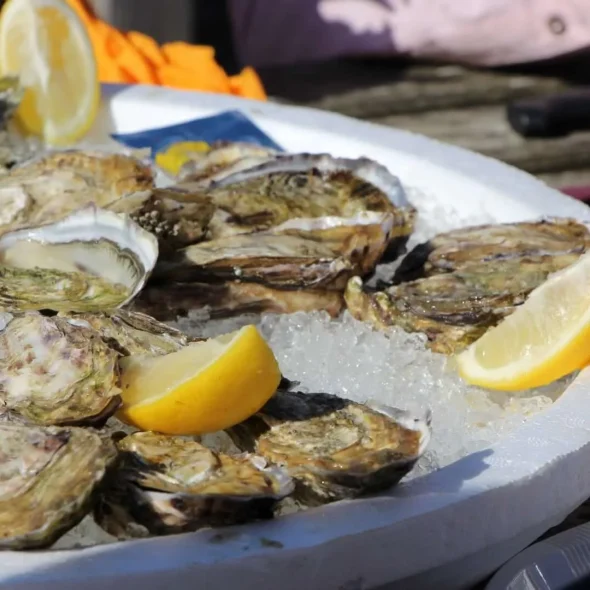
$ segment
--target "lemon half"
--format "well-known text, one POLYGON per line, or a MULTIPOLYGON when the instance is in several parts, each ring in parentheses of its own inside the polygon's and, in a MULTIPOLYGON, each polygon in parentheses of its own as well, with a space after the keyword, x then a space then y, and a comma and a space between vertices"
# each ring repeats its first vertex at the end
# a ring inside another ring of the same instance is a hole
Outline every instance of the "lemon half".
POLYGON ((177 352, 158 357, 144 356, 133 356, 120 359, 123 406, 119 413, 120 419, 143 430, 149 430, 167 434, 183 435, 213 432, 227 428, 241 422, 258 411, 275 393, 281 378, 281 373, 272 351, 255 326, 246 326, 239 331, 202 342, 194 343, 177 352))
POLYGON ((75 12, 63 0, 8 0, 0 13, 0 76, 18 76, 26 90, 21 104, 16 114, 17 119, 24 131, 39 136, 47 143, 54 145, 63 145, 77 141, 89 130, 95 120, 100 99, 100 88, 94 52, 84 25, 75 12))

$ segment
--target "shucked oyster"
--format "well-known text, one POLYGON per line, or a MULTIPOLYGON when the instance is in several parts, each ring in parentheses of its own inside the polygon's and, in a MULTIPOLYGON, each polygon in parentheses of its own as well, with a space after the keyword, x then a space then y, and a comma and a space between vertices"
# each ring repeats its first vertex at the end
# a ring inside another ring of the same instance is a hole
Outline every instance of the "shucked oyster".
POLYGON ((45 425, 101 424, 120 406, 118 363, 119 354, 108 346, 94 329, 75 320, 57 316, 47 317, 36 312, 14 315, 2 313, 0 337, 0 401, 6 410, 17 413, 32 422, 45 425))
POLYGON ((233 457, 212 451, 192 440, 181 437, 171 437, 143 431, 126 437, 118 443, 121 454, 121 466, 98 503, 95 515, 97 521, 110 533, 116 536, 133 535, 138 524, 153 534, 165 534, 193 531, 203 527, 236 524, 258 519, 271 518, 277 502, 292 492, 293 486, 291 479, 278 468, 266 468, 264 460, 259 457, 243 456, 233 457))
POLYGON ((65 532, 77 524, 89 510, 94 490, 116 457, 115 445, 90 430, 52 427, 48 428, 0 424, 0 548, 5 549, 37 548, 50 546, 65 532))
POLYGON ((576 261, 590 243, 590 233, 583 225, 570 220, 553 220, 536 223, 523 223, 467 228, 440 235, 410 252, 399 268, 394 278, 398 283, 376 292, 363 287, 361 278, 351 278, 345 293, 346 304, 352 315, 358 319, 367 321, 379 328, 398 326, 407 331, 426 333, 432 351, 448 354, 459 351, 477 339, 526 300, 529 293, 544 282, 550 274, 568 266, 576 261), (415 276, 424 277, 408 282, 399 282, 415 276))
POLYGON ((370 236, 370 242, 363 245, 366 270, 371 270, 386 249, 395 256, 404 246, 412 230, 415 211, 408 202, 398 179, 390 174, 384 167, 364 158, 356 160, 333 158, 327 155, 301 154, 277 157, 261 165, 228 175, 214 183, 204 192, 217 208, 209 226, 210 237, 215 239, 232 235, 262 231, 293 234, 329 242, 335 251, 347 257, 359 248, 352 238, 361 231, 370 236))
POLYGON ((131 300, 141 289, 155 264, 158 254, 158 245, 154 236, 143 230, 128 218, 103 210, 91 205, 53 224, 8 232, 0 237, 0 310, 25 310, 86 311, 118 308, 131 300))
POLYGON ((103 207, 129 193, 147 190, 153 188, 153 176, 150 167, 133 157, 120 154, 72 150, 54 152, 31 160, 15 167, 6 175, 0 178, 0 233, 23 226, 44 224, 59 220, 76 210, 90 203, 103 207))
POLYGON ((306 504, 318 504, 385 490, 391 487, 407 474, 424 451, 430 439, 429 415, 425 420, 413 419, 405 412, 392 408, 363 405, 328 394, 310 394, 280 390, 257 415, 230 429, 229 434, 240 449, 258 453, 270 462, 283 467, 296 482, 295 497, 306 504))
POLYGON ((178 177, 180 182, 188 182, 192 187, 205 188, 211 184, 231 174, 257 166, 275 158, 280 153, 275 150, 255 144, 240 142, 216 142, 209 147, 211 148, 200 153, 194 153, 190 160, 181 167, 178 177))
POLYGON ((335 316, 343 306, 342 292, 347 281, 354 274, 351 261, 337 255, 324 243, 293 236, 258 233, 231 236, 191 246, 160 262, 156 268, 152 279, 135 303, 136 307, 161 319, 173 319, 189 310, 207 307, 214 317, 246 312, 278 311, 285 312, 324 309, 335 316))

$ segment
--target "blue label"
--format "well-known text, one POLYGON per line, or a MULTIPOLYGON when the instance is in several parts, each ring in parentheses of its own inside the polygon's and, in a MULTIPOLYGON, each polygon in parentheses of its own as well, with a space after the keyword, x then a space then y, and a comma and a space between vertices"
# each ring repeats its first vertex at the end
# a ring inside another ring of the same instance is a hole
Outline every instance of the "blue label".
POLYGON ((111 137, 117 141, 131 148, 151 148, 153 155, 167 149, 173 144, 184 141, 203 141, 210 144, 219 141, 247 142, 282 151, 284 150, 261 130, 247 117, 239 111, 227 111, 213 116, 196 119, 175 125, 127 134, 112 134, 111 137))

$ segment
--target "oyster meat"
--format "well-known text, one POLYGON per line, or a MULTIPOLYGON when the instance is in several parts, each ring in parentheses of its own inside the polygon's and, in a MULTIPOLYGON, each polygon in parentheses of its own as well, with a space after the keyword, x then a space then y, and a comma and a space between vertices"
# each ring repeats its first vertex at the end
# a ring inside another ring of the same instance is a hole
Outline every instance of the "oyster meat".
POLYGON ((112 309, 126 304, 141 290, 156 262, 158 255, 158 246, 156 238, 127 218, 91 205, 53 224, 12 231, 0 236, 0 310, 23 310, 86 311, 112 309))
POLYGON ((551 273, 561 270, 576 261, 590 243, 590 233, 585 226, 574 221, 565 219, 528 223, 503 224, 462 229, 437 236, 428 243, 417 246, 401 263, 394 277, 393 286, 381 285, 377 291, 365 288, 359 276, 350 280, 345 293, 346 307, 355 318, 367 321, 377 328, 384 329, 391 326, 398 326, 409 332, 421 332, 427 335, 430 348, 435 352, 446 354, 458 352, 476 340, 525 301, 530 292, 542 284, 551 273))
POLYGON ((325 243, 299 237, 260 232, 262 233, 236 235, 200 243, 179 251, 159 263, 149 284, 134 303, 135 307, 163 320, 174 319, 192 309, 207 308, 213 316, 219 317, 247 312, 277 311, 284 312, 324 309, 334 316, 341 311, 343 304, 342 293, 355 268, 350 261, 336 254, 325 243))
POLYGON ((284 468, 295 481, 295 498, 304 504, 315 505, 381 491, 390 488, 409 472, 424 451, 430 439, 430 415, 423 419, 413 419, 408 413, 392 408, 359 404, 333 395, 318 393, 303 393, 284 390, 278 391, 259 413, 227 431, 240 449, 258 454, 272 463, 284 468))
POLYGON ((0 233, 23 226, 44 224, 59 220, 76 210, 90 203, 103 207, 127 194, 152 189, 154 181, 151 168, 135 157, 112 153, 74 150, 52 152, 22 163, 11 169, 9 174, 0 177, 0 233))
POLYGON ((190 183, 189 186, 204 188, 217 181, 231 174, 257 166, 273 159, 280 153, 275 150, 255 144, 243 142, 228 142, 220 141, 211 145, 209 150, 193 154, 189 161, 182 166, 177 176, 178 180, 183 183, 190 183))
POLYGON ((114 444, 88 429, 24 426, 0 423, 0 549, 19 549, 47 547, 54 543, 61 535, 81 521, 90 509, 95 489, 117 457, 114 444))
POLYGON ((267 467, 263 458, 244 455, 234 457, 212 451, 190 438, 165 436, 149 432, 140 432, 128 436, 118 442, 121 464, 97 504, 94 517, 106 531, 116 536, 134 535, 138 525, 157 535, 191 531, 207 526, 216 526, 242 523, 257 519, 271 518, 277 502, 293 491, 293 482, 283 471, 275 467, 267 467))
POLYGON ((6 313, 0 315, 0 401, 6 410, 16 413, 33 423, 44 425, 102 424, 120 407, 118 363, 119 354, 104 342, 97 331, 75 320, 57 316, 48 317, 36 312, 11 315, 6 313))
POLYGON ((175 250, 198 242, 205 238, 208 226, 214 212, 214 207, 209 198, 178 187, 159 188, 127 195, 110 204, 106 208, 112 211, 129 215, 137 224, 157 237, 160 247, 163 252, 175 250))
POLYGON ((333 249, 342 255, 351 257, 359 248, 357 234, 363 234, 365 241, 362 245, 365 270, 370 271, 386 250, 389 258, 395 257, 403 248, 413 229, 415 211, 408 201, 399 181, 382 166, 365 158, 354 160, 333 158, 327 155, 298 154, 277 156, 264 164, 225 176, 202 192, 212 200, 216 210, 209 225, 210 238, 215 239, 232 235, 262 231, 293 234, 330 242, 333 249))

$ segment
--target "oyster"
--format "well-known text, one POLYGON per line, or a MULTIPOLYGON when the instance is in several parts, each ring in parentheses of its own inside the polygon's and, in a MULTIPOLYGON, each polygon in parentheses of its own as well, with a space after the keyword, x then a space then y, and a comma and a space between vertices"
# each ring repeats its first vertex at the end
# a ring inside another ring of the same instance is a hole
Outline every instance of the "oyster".
POLYGON ((11 124, 15 113, 22 100, 24 93, 24 89, 20 84, 18 78, 12 77, 4 77, 0 79, 0 174, 4 174, 11 168, 18 163, 23 161, 30 157, 33 147, 29 138, 25 139, 19 134, 14 132, 11 124))
POLYGON ((261 165, 226 176, 202 192, 212 200, 216 209, 209 226, 210 238, 215 239, 232 235, 262 231, 292 234, 330 242, 332 248, 341 255, 349 257, 360 247, 353 237, 358 233, 366 234, 367 243, 362 245, 365 270, 371 270, 387 249, 389 259, 402 251, 413 228, 415 211, 407 200, 398 179, 390 174, 385 168, 365 158, 354 160, 333 158, 327 155, 298 154, 287 156, 279 156, 261 165))
POLYGON ((442 272, 450 272, 468 266, 493 264, 497 268, 505 261, 525 259, 544 265, 548 258, 558 257, 563 260, 559 267, 564 267, 574 262, 590 246, 590 232, 587 226, 574 220, 565 218, 555 218, 536 222, 526 222, 478 226, 463 228, 436 236, 427 242, 416 247, 404 258, 397 270, 394 281, 399 282, 442 272))
POLYGON ((193 187, 205 188, 211 184, 231 174, 257 166, 273 159, 280 153, 275 150, 258 145, 244 142, 220 142, 211 145, 209 150, 193 154, 190 160, 182 166, 177 176, 179 182, 188 182, 193 187))
POLYGON ((181 332, 146 315, 128 310, 121 309, 113 312, 97 313, 84 313, 65 316, 79 325, 85 325, 97 331, 105 342, 122 356, 139 355, 148 355, 157 356, 176 352, 186 346, 194 340, 181 332))
POLYGON ((235 457, 215 452, 188 438, 165 436, 149 432, 142 432, 127 436, 117 444, 121 453, 121 466, 97 504, 95 518, 107 532, 116 536, 133 535, 134 526, 140 525, 153 534, 166 534, 191 531, 207 526, 217 526, 241 523, 257 519, 271 519, 276 502, 293 492, 293 484, 290 478, 278 468, 268 468, 260 457, 240 456, 235 457))
POLYGON ((76 210, 90 203, 103 207, 127 194, 152 189, 154 180, 151 168, 134 157, 120 154, 73 150, 53 152, 15 166, 7 175, 0 177, 0 233, 23 226, 45 224, 61 219, 76 210))
POLYGON ((158 246, 155 237, 142 229, 129 219, 91 205, 53 224, 17 230, 0 236, 0 308, 6 310, 26 310, 85 311, 117 308, 129 302, 141 289, 155 264, 158 254, 158 246))
POLYGON ((304 503, 314 505, 380 491, 390 488, 409 472, 424 451, 430 439, 430 415, 423 420, 411 418, 406 412, 392 408, 359 404, 333 395, 280 390, 256 415, 227 431, 240 449, 257 453, 272 463, 283 467, 296 483, 295 498, 304 503))
POLYGON ((437 236, 428 243, 418 246, 400 264, 392 286, 382 285, 377 292, 364 288, 361 278, 350 279, 345 294, 346 305, 353 316, 382 329, 397 325, 408 332, 422 332, 427 335, 432 351, 447 354, 458 352, 473 342, 524 302, 531 291, 542 284, 551 273, 558 271, 575 262, 590 243, 590 233, 583 224, 566 219, 528 223, 508 224, 461 229, 437 236), (400 281, 417 276, 421 278, 406 282, 400 281))
POLYGON ((117 455, 114 445, 91 431, 77 428, 41 427, 0 424, 0 549, 18 549, 48 547, 65 532, 77 524, 88 511, 96 488, 117 455))
POLYGON ((0 318, 0 401, 6 410, 17 413, 29 421, 42 425, 102 424, 120 407, 118 364, 119 354, 104 342, 97 331, 74 320, 58 316, 48 317, 36 312, 11 315, 5 312, 0 318))
POLYGON ((134 221, 144 229, 154 234, 157 238, 162 251, 172 251, 199 242, 205 237, 208 226, 214 212, 214 207, 211 201, 206 197, 194 194, 180 187, 170 187, 163 189, 155 189, 125 196, 105 207, 112 211, 129 215, 134 221))
POLYGON ((254 311, 289 311, 325 309, 334 315, 340 312, 343 304, 342 292, 353 273, 353 264, 346 259, 338 256, 324 243, 298 237, 263 233, 231 236, 191 246, 160 262, 149 284, 134 303, 136 307, 161 319, 173 319, 189 310, 206 307, 216 317, 254 311))

